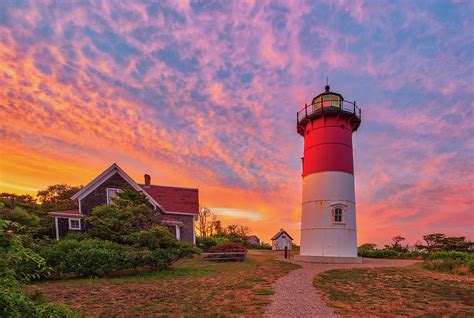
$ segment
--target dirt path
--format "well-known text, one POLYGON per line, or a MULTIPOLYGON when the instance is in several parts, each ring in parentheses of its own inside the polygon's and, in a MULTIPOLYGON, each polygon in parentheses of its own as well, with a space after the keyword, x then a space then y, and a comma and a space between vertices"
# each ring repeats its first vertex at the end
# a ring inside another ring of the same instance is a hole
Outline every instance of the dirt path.
POLYGON ((320 264, 291 261, 302 266, 302 268, 293 271, 276 281, 273 286, 275 293, 272 297, 272 302, 268 307, 265 314, 266 317, 337 317, 337 314, 330 308, 325 305, 321 294, 313 285, 313 280, 318 274, 332 269, 355 268, 395 267, 401 267, 411 265, 418 261, 410 260, 369 259, 364 259, 362 264, 320 264))

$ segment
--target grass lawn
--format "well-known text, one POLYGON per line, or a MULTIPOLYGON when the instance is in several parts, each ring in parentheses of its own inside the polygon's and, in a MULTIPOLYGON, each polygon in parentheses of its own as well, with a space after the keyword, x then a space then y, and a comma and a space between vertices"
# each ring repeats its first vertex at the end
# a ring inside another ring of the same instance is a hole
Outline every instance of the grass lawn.
POLYGON ((341 270, 333 270, 317 276, 314 281, 314 285, 324 292, 328 304, 344 317, 362 316, 395 317, 403 316, 418 317, 474 317, 474 281, 473 277, 460 276, 430 272, 422 269, 420 264, 403 268, 388 268, 341 270))
POLYGON ((40 282, 27 286, 26 290, 31 293, 36 289, 41 289, 48 301, 61 302, 85 316, 113 317, 118 316, 174 316, 178 315, 191 316, 228 316, 232 315, 261 316, 273 293, 271 285, 274 281, 299 266, 293 264, 274 260, 277 254, 271 251, 250 251, 245 262, 208 262, 198 258, 181 260, 172 266, 169 270, 123 277, 111 278, 79 279, 40 282))

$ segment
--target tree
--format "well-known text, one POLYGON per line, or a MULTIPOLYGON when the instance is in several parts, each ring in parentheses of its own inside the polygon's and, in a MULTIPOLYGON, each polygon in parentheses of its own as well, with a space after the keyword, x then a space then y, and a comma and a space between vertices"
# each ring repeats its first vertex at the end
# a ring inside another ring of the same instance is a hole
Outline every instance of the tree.
POLYGON ((467 241, 465 237, 447 237, 443 239, 442 244, 442 249, 446 251, 469 251, 469 249, 473 244, 472 242, 468 241, 467 241))
POLYGON ((248 226, 244 226, 240 225, 237 229, 237 234, 243 238, 246 238, 250 232, 250 228, 248 226))
POLYGON ((69 199, 77 192, 82 189, 82 186, 70 186, 66 184, 55 184, 57 185, 52 185, 43 190, 38 191, 37 196, 38 199, 41 203, 41 209, 44 211, 57 211, 74 209, 78 209, 78 204, 76 201, 69 199))
POLYGON ((385 245, 385 248, 390 249, 401 252, 409 250, 407 249, 409 248, 401 246, 401 242, 405 240, 405 238, 399 235, 392 238, 392 244, 390 245, 385 245))
POLYGON ((202 205, 199 209, 198 217, 197 222, 195 226, 199 236, 208 237, 213 235, 218 232, 217 230, 217 226, 221 227, 220 226, 220 222, 215 214, 206 206, 202 205))
POLYGON ((432 251, 437 249, 441 249, 444 241, 446 237, 445 234, 439 233, 433 233, 431 234, 423 235, 423 239, 426 243, 426 248, 428 251, 432 251))
POLYGON ((89 234, 95 237, 120 243, 127 243, 132 233, 139 231, 148 230, 157 225, 159 221, 159 214, 152 208, 144 194, 136 191, 131 188, 126 188, 113 199, 114 205, 102 205, 94 208, 91 215, 85 219, 87 223, 91 225, 89 230, 89 234))
POLYGON ((223 229, 221 223, 221 221, 220 220, 216 220, 214 226, 216 234, 217 235, 219 235, 223 233, 223 229))
POLYGON ((5 193, 0 193, 0 202, 3 203, 3 208, 5 208, 14 209, 17 205, 21 207, 28 208, 35 208, 37 204, 36 199, 30 195, 26 194, 27 195, 19 195, 11 193, 9 193, 3 192, 5 193))

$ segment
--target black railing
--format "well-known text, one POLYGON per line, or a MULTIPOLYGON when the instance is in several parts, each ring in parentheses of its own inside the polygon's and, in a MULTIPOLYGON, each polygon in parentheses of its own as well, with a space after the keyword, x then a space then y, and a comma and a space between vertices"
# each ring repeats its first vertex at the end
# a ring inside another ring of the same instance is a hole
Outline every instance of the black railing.
POLYGON ((297 124, 298 124, 309 117, 313 117, 313 115, 343 111, 347 113, 351 113, 355 116, 361 121, 361 109, 356 106, 356 102, 351 102, 343 100, 337 99, 333 99, 331 100, 325 100, 317 101, 311 104, 306 104, 302 109, 297 112, 297 124))

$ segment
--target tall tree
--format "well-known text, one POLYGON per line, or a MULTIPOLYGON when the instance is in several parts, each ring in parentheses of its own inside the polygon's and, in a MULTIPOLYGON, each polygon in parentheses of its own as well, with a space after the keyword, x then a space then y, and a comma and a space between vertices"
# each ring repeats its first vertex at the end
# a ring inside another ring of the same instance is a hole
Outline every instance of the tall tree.
POLYGON ((423 239, 426 243, 426 248, 428 251, 432 251, 436 249, 441 249, 444 241, 446 237, 445 234, 439 233, 433 233, 431 234, 423 235, 423 239))
POLYGON ((73 209, 78 209, 78 203, 70 198, 82 188, 82 186, 70 186, 66 184, 55 184, 57 185, 52 185, 43 190, 38 191, 37 197, 40 202, 42 211, 57 211, 73 209))
POLYGON ((217 223, 217 218, 213 212, 207 207, 203 205, 199 207, 199 210, 198 217, 196 225, 196 229, 198 233, 199 236, 206 237, 211 236, 215 231, 214 232, 216 221, 217 223))
POLYGON ((408 248, 401 245, 401 242, 405 240, 405 238, 400 235, 398 235, 392 238, 392 244, 390 245, 385 245, 386 248, 392 249, 398 251, 404 251, 408 250, 408 248))

